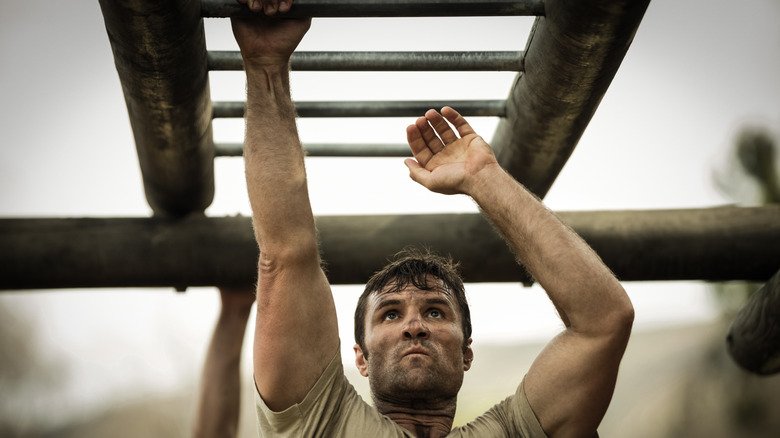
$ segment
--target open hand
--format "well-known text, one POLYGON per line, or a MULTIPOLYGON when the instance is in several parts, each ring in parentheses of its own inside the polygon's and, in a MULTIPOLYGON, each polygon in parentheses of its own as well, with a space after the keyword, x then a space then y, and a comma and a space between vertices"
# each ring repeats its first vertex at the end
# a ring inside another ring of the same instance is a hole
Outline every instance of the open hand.
POLYGON ((415 159, 404 160, 412 179, 432 191, 445 194, 468 193, 471 185, 481 170, 498 164, 492 149, 481 137, 477 135, 465 119, 456 111, 450 107, 443 107, 441 113, 432 109, 427 111, 424 117, 418 118, 414 125, 407 126, 407 139, 415 159), (457 135, 453 130, 450 123, 457 129, 457 135))

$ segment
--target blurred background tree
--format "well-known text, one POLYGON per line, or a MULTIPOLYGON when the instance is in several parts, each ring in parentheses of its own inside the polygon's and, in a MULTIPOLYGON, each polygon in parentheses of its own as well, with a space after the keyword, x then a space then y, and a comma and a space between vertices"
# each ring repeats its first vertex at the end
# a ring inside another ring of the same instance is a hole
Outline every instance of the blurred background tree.
MULTIPOLYGON (((780 376, 759 377, 739 368, 728 354, 725 343, 725 335, 736 314, 746 302, 749 297, 761 287, 763 283, 747 282, 725 282, 713 284, 711 288, 721 311, 720 331, 715 332, 703 350, 698 362, 682 380, 680 387, 679 407, 668 410, 675 413, 669 420, 669 426, 663 435, 670 437, 689 436, 726 437, 780 437, 780 416, 777 411, 780 404, 780 376)), ((728 152, 728 158, 725 165, 713 174, 716 187, 740 205, 753 206, 780 202, 780 164, 778 160, 778 143, 767 127, 747 126, 740 130, 728 152)))

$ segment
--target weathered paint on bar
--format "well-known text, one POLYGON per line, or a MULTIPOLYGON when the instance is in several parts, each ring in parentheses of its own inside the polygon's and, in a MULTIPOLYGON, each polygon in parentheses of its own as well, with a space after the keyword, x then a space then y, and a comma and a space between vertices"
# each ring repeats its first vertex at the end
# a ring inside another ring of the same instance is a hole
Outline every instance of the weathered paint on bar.
POLYGON ((204 29, 197 2, 181 0, 149 1, 136 0, 101 0, 100 3, 134 134, 147 199, 156 215, 181 216, 194 212, 203 212, 210 204, 214 195, 213 144, 210 114, 211 110, 204 29))
POLYGON ((498 125, 491 143, 496 151, 502 166, 537 196, 544 197, 573 151, 616 73, 631 43, 650 0, 546 0, 546 15, 537 19, 528 40, 523 63, 523 72, 518 75, 507 100, 507 115, 498 125))
MULTIPOLYGON (((506 112, 504 100, 470 100, 468 101, 299 101, 294 103, 298 117, 419 117, 431 108, 439 109, 445 106, 451 106, 465 116, 503 117, 506 112)), ((244 118, 245 102, 239 101, 222 101, 213 103, 213 118, 244 118)))
MULTIPOLYGON (((518 51, 432 52, 294 52, 291 58, 291 69, 297 71, 521 71, 523 52, 518 51)), ((243 71, 243 62, 239 51, 208 51, 208 69, 214 71, 243 71)))
MULTIPOLYGON (((412 155, 408 144, 348 144, 326 143, 303 144, 303 146, 306 156, 313 157, 408 157, 412 155)), ((244 145, 241 143, 215 143, 216 157, 235 157, 243 155, 243 149, 244 145)))
MULTIPOLYGON (((0 219, 0 289, 40 289, 44 288, 190 286, 251 284, 256 277, 258 252, 249 217, 208 218, 195 215, 183 219, 147 218, 0 219)), ((621 280, 752 280, 765 281, 777 271, 780 252, 780 205, 750 208, 730 207, 682 210, 577 212, 560 213, 559 217, 587 241, 621 280)), ((329 216, 316 218, 327 275, 333 284, 360 284, 385 263, 388 257, 407 245, 426 246, 459 261, 464 279, 469 282, 525 282, 529 281, 502 240, 480 214, 435 214, 431 215, 329 216)))

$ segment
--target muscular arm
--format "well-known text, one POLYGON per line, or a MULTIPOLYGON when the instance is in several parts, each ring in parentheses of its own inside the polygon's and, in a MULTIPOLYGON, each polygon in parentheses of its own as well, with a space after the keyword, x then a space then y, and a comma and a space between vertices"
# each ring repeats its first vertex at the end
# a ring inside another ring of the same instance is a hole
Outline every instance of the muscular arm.
POLYGON ((244 155, 247 185, 253 216, 253 226, 260 249, 257 297, 257 316, 254 346, 254 374, 259 393, 270 408, 279 411, 301 401, 338 350, 339 343, 335 309, 329 285, 321 268, 314 222, 308 196, 303 155, 296 128, 293 105, 289 93, 289 57, 308 28, 309 20, 273 19, 262 17, 249 20, 233 18, 234 34, 240 46, 247 76, 246 133, 244 155))
POLYGON ((471 196, 506 240, 516 256, 545 290, 558 310, 566 328, 539 355, 526 376, 524 387, 530 403, 546 432, 552 436, 583 436, 594 433, 611 400, 620 360, 626 347, 633 319, 633 307, 618 281, 584 241, 565 225, 536 198, 499 166, 489 146, 477 136, 465 120, 451 108, 444 108, 441 113, 459 130, 457 136, 438 112, 430 111, 406 132, 416 160, 406 160, 412 179, 432 190, 443 193, 463 193, 471 196))
POLYGON ((632 307, 621 286, 595 253, 577 235, 564 225, 532 195, 496 166, 480 175, 471 193, 484 212, 504 236, 517 257, 545 290, 558 310, 566 328, 538 356, 529 370, 524 383, 527 396, 545 431, 552 436, 583 436, 596 430, 611 400, 619 364, 626 346, 633 317, 632 307))

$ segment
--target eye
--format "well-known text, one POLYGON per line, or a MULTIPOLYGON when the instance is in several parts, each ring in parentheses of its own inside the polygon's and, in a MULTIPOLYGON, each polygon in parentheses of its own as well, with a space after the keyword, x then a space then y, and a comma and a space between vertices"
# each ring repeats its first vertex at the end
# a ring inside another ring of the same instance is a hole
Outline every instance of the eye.
POLYGON ((436 309, 432 309, 428 312, 429 316, 430 316, 434 318, 441 318, 444 316, 443 313, 436 309))
POLYGON ((398 318, 399 316, 398 312, 393 310, 386 312, 383 317, 384 320, 394 320, 398 318))

